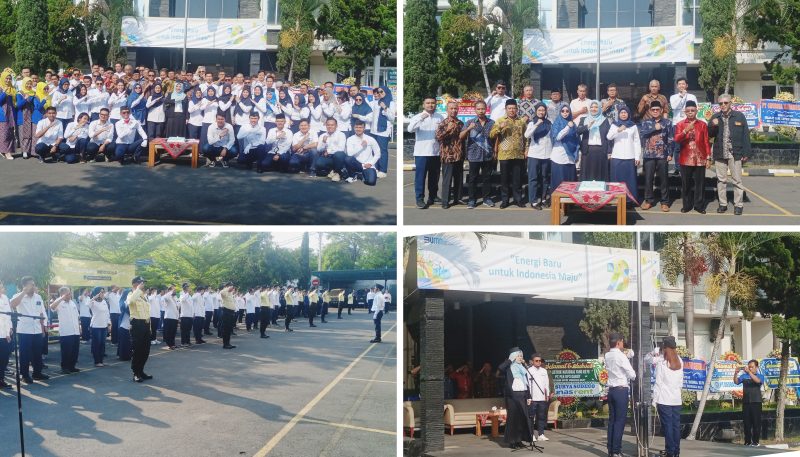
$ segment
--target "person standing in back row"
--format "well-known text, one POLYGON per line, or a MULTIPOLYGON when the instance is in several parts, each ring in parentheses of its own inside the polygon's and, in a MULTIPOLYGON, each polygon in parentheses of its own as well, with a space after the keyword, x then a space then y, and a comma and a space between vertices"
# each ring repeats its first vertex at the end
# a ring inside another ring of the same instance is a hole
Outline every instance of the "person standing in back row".
POLYGON ((230 344, 231 337, 235 320, 236 306, 235 307, 234 288, 233 283, 227 281, 221 288, 219 292, 222 304, 220 308, 222 313, 220 325, 222 329, 223 349, 235 349, 236 346, 230 344))

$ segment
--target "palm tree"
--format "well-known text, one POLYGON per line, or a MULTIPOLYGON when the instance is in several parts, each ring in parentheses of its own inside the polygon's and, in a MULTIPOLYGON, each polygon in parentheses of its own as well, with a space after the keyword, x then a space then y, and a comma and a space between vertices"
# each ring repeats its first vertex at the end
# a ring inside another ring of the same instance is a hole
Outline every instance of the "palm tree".
POLYGON ((661 253, 665 278, 672 284, 676 284, 679 278, 682 277, 683 287, 683 299, 686 347, 691 354, 695 354, 694 337, 694 287, 698 285, 703 275, 708 269, 703 239, 697 234, 685 232, 673 232, 666 235, 667 240, 664 248, 661 253))
MULTIPOLYGON (((121 46, 121 38, 122 16, 128 16, 139 17, 133 5, 133 0, 92 0, 90 9, 86 0, 87 8, 92 17, 99 22, 99 29, 109 42, 109 48, 106 59, 109 66, 121 62, 125 57, 125 51, 121 46)), ((87 53, 88 51, 88 33, 85 32, 87 43, 87 53)), ((84 19, 84 30, 86 23, 84 19)), ((91 64, 91 55, 89 58, 91 64)))
POLYGON ((517 88, 522 82, 523 78, 522 73, 523 69, 521 61, 522 55, 522 37, 524 29, 538 27, 538 9, 536 0, 497 0, 495 8, 491 9, 487 17, 489 23, 499 28, 502 32, 504 40, 504 45, 508 50, 512 75, 510 83, 511 96, 517 93, 517 88))
MULTIPOLYGON (((289 66, 287 77, 287 81, 292 82, 294 74, 295 65, 297 61, 304 49, 309 49, 313 45, 314 37, 314 31, 307 22, 307 15, 315 15, 323 3, 321 0, 292 0, 281 4, 282 16, 287 17, 294 25, 290 28, 283 28, 279 35, 279 45, 288 52, 289 66)), ((312 19, 316 24, 316 18, 312 19)))
POLYGON ((705 405, 708 398, 713 370, 713 366, 719 352, 720 344, 727 326, 727 315, 731 307, 738 309, 752 307, 755 301, 756 282, 754 277, 742 271, 738 262, 746 252, 762 244, 780 237, 781 233, 747 232, 724 232, 710 234, 705 237, 709 261, 709 273, 706 280, 706 295, 711 302, 716 302, 722 295, 724 303, 711 355, 709 359, 706 379, 699 406, 690 432, 686 440, 692 440, 696 438, 705 405))

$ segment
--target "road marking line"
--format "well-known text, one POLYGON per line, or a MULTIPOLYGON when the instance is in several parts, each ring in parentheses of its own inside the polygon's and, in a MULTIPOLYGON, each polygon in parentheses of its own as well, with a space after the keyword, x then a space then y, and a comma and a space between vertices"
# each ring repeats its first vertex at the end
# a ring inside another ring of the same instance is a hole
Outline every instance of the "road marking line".
POLYGON ((364 427, 341 423, 337 423, 326 421, 313 419, 303 418, 302 417, 301 421, 311 423, 323 425, 327 425, 335 427, 351 429, 362 431, 385 434, 390 435, 395 435, 398 433, 395 431, 390 431, 378 429, 364 427))
POLYGON ((766 203, 784 214, 788 216, 793 216, 793 214, 787 210, 786 210, 775 203, 762 196, 743 186, 744 190, 750 194, 754 195, 766 203))
POLYGON ((195 221, 184 220, 154 219, 107 216, 94 216, 76 215, 56 214, 19 212, 9 211, 0 213, 3 217, 1 219, 10 216, 34 217, 72 219, 94 220, 101 221, 134 222, 140 222, 164 224, 209 225, 224 225, 223 223, 217 222, 195 221))
POLYGON ((361 381, 370 383, 372 382, 387 383, 396 384, 396 381, 392 381, 378 380, 369 379, 355 378, 346 377, 341 379, 346 380, 361 381))
POLYGON ((0 212, 0 220, 1 220, 7 217, 9 214, 4 212, 0 212))
MULTIPOLYGON (((327 384, 323 390, 318 393, 318 395, 307 404, 280 430, 266 444, 266 445, 257 452, 253 457, 265 457, 294 427, 318 403, 345 377, 360 360, 379 343, 372 343, 355 359, 343 370, 337 376, 333 381, 327 384)), ((383 336, 387 335, 396 327, 395 323, 391 328, 386 331, 383 336)))

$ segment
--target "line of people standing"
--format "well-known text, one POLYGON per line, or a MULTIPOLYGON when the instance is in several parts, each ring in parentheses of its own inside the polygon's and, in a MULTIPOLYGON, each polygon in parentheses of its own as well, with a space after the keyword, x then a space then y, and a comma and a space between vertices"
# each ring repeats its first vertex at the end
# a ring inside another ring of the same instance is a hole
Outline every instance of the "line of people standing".
POLYGON ((560 88, 551 89, 549 103, 544 103, 533 97, 533 86, 525 86, 519 100, 509 97, 501 80, 487 99, 474 102, 476 116, 465 123, 458 118, 458 102, 446 102, 446 116, 436 111, 436 98, 424 99, 423 111, 410 119, 407 132, 415 134, 415 205, 422 210, 440 202, 443 209, 462 202, 464 160, 468 161, 467 208, 475 208, 479 203, 494 208, 491 178, 499 163, 500 181, 500 209, 513 204, 538 210, 549 207, 551 194, 562 182, 581 181, 624 182, 634 199, 629 202, 646 210, 658 205, 662 211, 669 212, 671 204, 668 181, 671 161, 681 177, 682 212, 695 211, 705 213, 706 203, 703 193, 706 168, 715 167, 720 214, 728 210, 727 183, 734 185, 734 214, 741 215, 743 211, 742 161, 750 155, 749 127, 743 114, 732 109, 731 96, 724 94, 718 98, 720 109, 708 121, 698 118, 697 98, 687 91, 687 79, 678 78, 677 92, 668 99, 660 92, 660 83, 654 79, 634 110, 618 97, 616 84, 607 85, 607 99, 589 100, 587 86, 581 83, 577 89, 578 97, 568 103, 562 100, 560 88), (644 176, 644 196, 640 199, 638 193, 639 166, 644 176), (522 178, 527 171, 527 195, 523 195, 522 178))

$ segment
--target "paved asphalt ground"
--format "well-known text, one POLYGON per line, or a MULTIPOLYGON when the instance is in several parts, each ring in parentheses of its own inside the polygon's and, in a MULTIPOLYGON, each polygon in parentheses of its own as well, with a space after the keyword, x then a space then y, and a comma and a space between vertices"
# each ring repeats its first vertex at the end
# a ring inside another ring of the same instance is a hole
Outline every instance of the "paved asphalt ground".
MULTIPOLYGON (((606 443, 606 429, 585 429, 549 430, 545 434, 550 440, 546 442, 538 443, 543 449, 543 453, 525 450, 515 452, 521 456, 540 456, 601 457, 607 456, 606 443)), ((488 438, 488 427, 487 433, 480 437, 465 431, 452 436, 447 435, 445 439, 445 451, 434 455, 468 457, 509 456, 511 451, 502 445, 502 432, 499 438, 488 438)), ((749 457, 775 454, 783 451, 763 447, 755 448, 717 442, 681 440, 681 457, 749 457)), ((626 455, 633 456, 637 455, 636 441, 628 426, 623 437, 622 452, 626 455)), ((650 443, 650 455, 655 457, 664 447, 664 437, 655 436, 650 443)))
POLYGON ((358 182, 350 184, 342 182, 336 183, 324 178, 310 178, 305 174, 257 173, 243 169, 201 168, 192 170, 188 158, 181 157, 177 163, 169 159, 149 170, 146 164, 121 166, 117 163, 67 164, 40 164, 34 159, 0 160, 0 224, 32 225, 123 224, 241 224, 274 225, 390 225, 396 224, 396 186, 398 174, 395 169, 396 151, 393 144, 390 149, 390 173, 373 188, 358 182))
MULTIPOLYGON (((233 339, 236 349, 223 351, 219 338, 207 337, 208 344, 172 351, 165 350, 162 345, 154 346, 145 370, 155 378, 142 384, 132 383, 129 363, 108 356, 109 367, 93 368, 89 346, 81 344, 78 374, 64 376, 57 373, 59 357, 58 344, 51 345, 47 362, 51 380, 23 387, 26 454, 32 456, 170 456, 181 457, 276 456, 395 456, 397 443, 396 396, 397 329, 395 312, 383 318, 383 343, 367 343, 374 335, 371 315, 361 310, 341 320, 334 319, 313 329, 302 322, 293 323, 294 333, 284 333, 283 328, 267 331, 271 337, 265 340, 241 328, 233 339)), ((0 453, 2 457, 19 455, 17 405, 13 390, 0 392, 0 453)), ((107 345, 109 356, 115 352, 115 347, 107 345)))
MULTIPOLYGON (((644 212, 638 208, 628 210, 627 225, 800 225, 800 177, 779 177, 749 176, 742 179, 747 191, 743 216, 733 216, 732 193, 729 189, 729 208, 727 213, 717 215, 716 210, 718 205, 716 199, 710 200, 712 193, 707 193, 707 214, 703 215, 695 212, 680 213, 681 204, 679 192, 673 188, 671 195, 673 200, 670 212, 664 214, 656 207, 644 212)), ((550 225, 551 210, 535 210, 529 207, 521 208, 514 206, 499 210, 499 199, 495 199, 496 207, 490 208, 482 205, 470 210, 463 203, 443 210, 440 205, 433 205, 423 211, 415 207, 414 180, 414 171, 404 171, 403 176, 403 207, 404 225, 550 225)), ((615 207, 590 214, 580 209, 570 211, 569 216, 561 218, 562 224, 601 224, 612 225, 616 223, 615 207)), ((496 189, 499 179, 495 178, 493 182, 496 189)))

